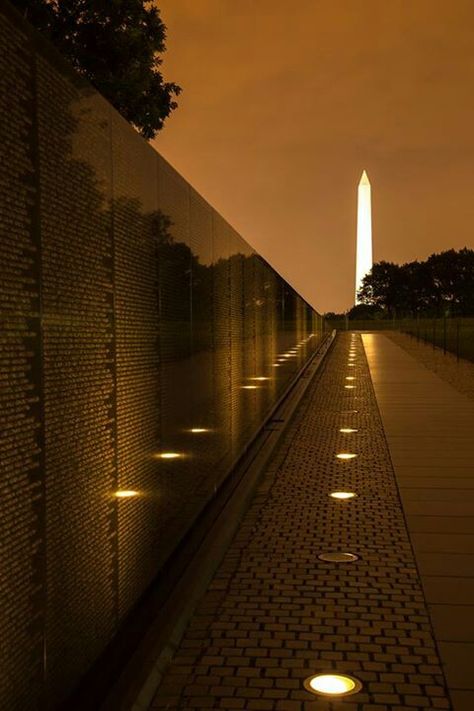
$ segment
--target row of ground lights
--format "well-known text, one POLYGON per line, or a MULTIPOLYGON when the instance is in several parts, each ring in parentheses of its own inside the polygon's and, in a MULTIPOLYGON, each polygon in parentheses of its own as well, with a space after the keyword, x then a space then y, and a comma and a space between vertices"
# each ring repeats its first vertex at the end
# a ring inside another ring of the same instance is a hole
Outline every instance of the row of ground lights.
MULTIPOLYGON (((284 362, 289 358, 297 356, 297 349, 302 348, 310 339, 314 337, 314 334, 310 334, 307 338, 302 340, 297 346, 281 356, 278 360, 284 362)), ((159 459, 170 460, 184 457, 184 454, 176 452, 165 452, 155 455, 155 458, 159 459)), ((115 498, 131 498, 139 495, 140 492, 133 490, 119 490, 114 493, 115 498)), ((195 427, 188 431, 194 434, 198 434, 212 432, 208 429, 195 427)), ((273 380, 272 378, 265 376, 256 376, 254 377, 250 377, 249 380, 261 382, 273 380)), ((240 389, 251 390, 257 390, 262 386, 256 385, 243 385, 240 389)), ((272 367, 278 367, 281 363, 274 363, 272 367)))
MULTIPOLYGON (((298 349, 302 347, 315 336, 312 332, 308 337, 299 342, 296 347, 291 349, 286 353, 282 354, 281 358, 278 358, 279 361, 285 361, 290 358, 295 358, 298 353, 298 349)), ((139 496, 140 492, 133 489, 120 489, 113 494, 118 499, 128 499, 139 496)), ((159 454, 155 455, 155 459, 179 459, 184 457, 185 455, 178 452, 162 452, 159 454)), ((194 434, 202 434, 212 431, 203 427, 194 427, 188 431, 194 434)), ((257 382, 264 382, 273 379, 263 375, 258 375, 248 379, 257 382)), ((260 389, 261 385, 242 385, 241 390, 256 390, 260 389)), ((278 367, 281 363, 272 363, 273 367, 278 367)))
MULTIPOLYGON (((304 687, 313 694, 336 698, 354 694, 362 690, 362 682, 351 675, 334 672, 325 672, 311 676, 304 681, 304 687)), ((318 558, 326 562, 341 563, 349 563, 357 560, 358 556, 349 552, 338 551, 319 554, 318 558)), ((339 501, 346 501, 357 498, 357 493, 350 491, 332 491, 328 496, 339 501)), ((355 333, 351 335, 352 341, 349 353, 348 367, 355 367, 356 353, 354 346, 355 333)), ((353 452, 340 452, 335 455, 340 461, 349 461, 356 458, 357 454, 353 452)), ((344 434, 354 434, 358 432, 358 428, 343 427, 338 430, 344 434)), ((350 384, 345 384, 345 389, 354 389, 355 385, 351 383, 357 378, 353 376, 346 376, 346 381, 350 381, 350 384)))

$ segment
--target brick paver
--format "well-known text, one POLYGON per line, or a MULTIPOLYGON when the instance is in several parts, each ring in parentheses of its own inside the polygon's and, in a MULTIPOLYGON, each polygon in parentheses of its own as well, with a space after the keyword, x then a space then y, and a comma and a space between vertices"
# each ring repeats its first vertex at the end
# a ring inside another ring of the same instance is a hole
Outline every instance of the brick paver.
POLYGON ((251 506, 214 579, 191 620, 181 644, 152 703, 152 709, 187 710, 206 709, 280 711, 334 710, 413 711, 424 709, 450 709, 443 676, 408 535, 361 340, 346 334, 339 336, 325 366, 310 387, 271 466, 267 470, 251 506), (360 693, 335 702, 313 696, 302 687, 304 679, 317 671, 332 669, 351 673, 364 683, 360 693), (322 562, 317 556, 324 551, 348 551, 360 556, 356 562, 339 564, 322 562), (327 495, 334 490, 356 491, 359 497, 350 501, 336 501, 327 495), (355 459, 341 461, 334 456, 341 451, 358 453, 355 459), (353 366, 347 365, 351 342, 357 355, 353 366), (358 429, 357 433, 340 433, 343 427, 358 429))

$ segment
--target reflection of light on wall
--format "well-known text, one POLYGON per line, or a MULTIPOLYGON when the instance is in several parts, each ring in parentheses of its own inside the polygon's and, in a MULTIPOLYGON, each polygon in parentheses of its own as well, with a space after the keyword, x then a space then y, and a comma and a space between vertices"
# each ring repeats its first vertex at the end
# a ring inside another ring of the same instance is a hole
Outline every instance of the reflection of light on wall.
POLYGON ((261 386, 253 385, 245 385, 241 386, 241 389, 252 390, 259 389, 260 387, 261 386))
POLYGON ((254 376, 256 377, 252 377, 248 378, 251 380, 260 381, 269 381, 270 379, 270 377, 262 376, 254 376))
POLYGON ((372 269, 372 235, 371 212, 371 185, 364 169, 358 188, 357 232, 356 278, 355 287, 355 304, 361 303, 356 294, 361 287, 363 279, 372 269))

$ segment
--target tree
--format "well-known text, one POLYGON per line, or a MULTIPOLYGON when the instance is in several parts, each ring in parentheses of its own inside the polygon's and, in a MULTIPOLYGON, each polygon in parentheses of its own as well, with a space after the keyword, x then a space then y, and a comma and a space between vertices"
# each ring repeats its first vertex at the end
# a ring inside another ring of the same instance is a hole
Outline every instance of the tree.
POLYGON ((402 282, 402 269, 399 265, 389 262, 382 261, 374 264, 370 273, 364 277, 362 285, 357 295, 363 304, 375 306, 387 311, 390 315, 394 315, 399 305, 399 292, 402 282))
POLYGON ((412 316, 422 313, 426 315, 440 316, 446 313, 464 315, 474 314, 474 250, 464 248, 458 251, 452 249, 438 254, 433 254, 424 262, 415 261, 402 265, 382 261, 374 264, 370 273, 364 278, 362 287, 359 292, 359 297, 364 305, 381 307, 387 315, 412 316))
POLYGON ((358 304, 349 309, 348 316, 349 320, 371 320, 380 319, 384 314, 383 310, 378 306, 374 305, 362 304, 358 304))
POLYGON ((175 98, 182 91, 176 83, 164 81, 160 68, 162 61, 160 54, 165 51, 166 28, 160 17, 159 11, 150 0, 12 0, 13 4, 20 10, 26 19, 51 40, 77 71, 88 79, 104 97, 148 139, 152 139, 163 126, 165 120, 177 106, 175 98))
POLYGON ((345 319, 345 313, 344 313, 327 312, 323 314, 323 318, 326 320, 341 320, 345 319))
POLYGON ((465 248, 457 252, 453 249, 437 254, 431 255, 427 261, 427 266, 430 270, 433 287, 433 300, 436 306, 438 313, 442 311, 448 311, 452 313, 469 314, 474 313, 474 251, 465 248))

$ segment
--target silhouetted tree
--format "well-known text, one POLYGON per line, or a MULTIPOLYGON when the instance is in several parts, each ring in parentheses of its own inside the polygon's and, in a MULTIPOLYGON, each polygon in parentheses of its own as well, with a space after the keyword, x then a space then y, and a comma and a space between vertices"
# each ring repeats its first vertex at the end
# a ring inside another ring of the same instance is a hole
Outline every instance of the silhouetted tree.
POLYGON ((344 313, 327 312, 323 314, 323 318, 326 320, 340 320, 345 318, 345 313, 344 313))
POLYGON ((85 76, 145 138, 150 139, 162 128, 165 120, 178 105, 174 99, 182 90, 176 83, 164 81, 160 68, 162 61, 160 54, 165 51, 166 28, 160 17, 159 9, 149 0, 50 0, 11 0, 14 4, 33 25, 50 39, 81 75, 85 76))
POLYGON ((474 314, 474 250, 464 248, 459 251, 451 250, 432 255, 424 262, 415 261, 402 265, 382 261, 374 264, 370 273, 364 278, 362 287, 358 293, 363 304, 381 308, 388 315, 409 315, 414 316, 421 313, 428 315, 440 316, 446 313, 464 315, 474 314))
POLYGON ((427 266, 430 271, 433 288, 433 301, 437 311, 465 314, 474 314, 474 251, 464 248, 458 252, 451 250, 431 255, 427 261, 427 266))
POLYGON ((358 304, 352 307, 348 313, 348 318, 351 320, 372 320, 383 317, 384 313, 382 309, 379 306, 366 304, 358 304))
POLYGON ((402 285, 402 269, 400 266, 390 262, 382 261, 374 264, 370 273, 364 277, 363 284, 358 293, 359 298, 362 303, 378 307, 384 310, 391 315, 395 315, 399 301, 399 295, 402 285))

